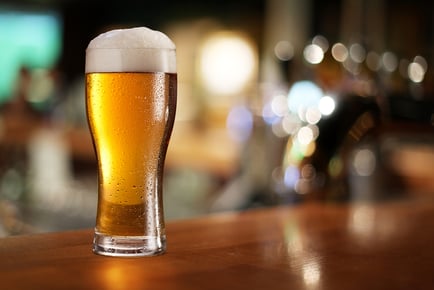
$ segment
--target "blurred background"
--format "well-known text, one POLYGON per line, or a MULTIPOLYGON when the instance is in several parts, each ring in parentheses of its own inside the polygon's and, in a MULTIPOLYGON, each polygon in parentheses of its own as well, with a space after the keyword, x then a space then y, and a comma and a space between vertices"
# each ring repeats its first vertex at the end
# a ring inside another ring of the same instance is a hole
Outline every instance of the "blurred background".
POLYGON ((177 45, 178 75, 178 110, 167 158, 164 185, 164 206, 167 220, 195 217, 217 212, 314 201, 329 202, 376 202, 406 198, 432 198, 434 194, 434 101, 433 93, 434 3, 422 0, 291 0, 187 1, 81 0, 0 0, 0 236, 94 227, 97 192, 97 166, 85 115, 84 74, 85 50, 88 42, 98 34, 111 29, 144 25, 166 33, 177 45))

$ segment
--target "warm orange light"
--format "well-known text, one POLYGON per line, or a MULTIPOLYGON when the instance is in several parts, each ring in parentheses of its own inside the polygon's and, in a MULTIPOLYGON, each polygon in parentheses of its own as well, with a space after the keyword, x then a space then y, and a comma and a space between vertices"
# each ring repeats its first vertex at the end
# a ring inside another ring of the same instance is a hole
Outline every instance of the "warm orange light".
POLYGON ((233 32, 220 32, 210 36, 204 43, 201 50, 200 61, 200 73, 205 86, 210 92, 221 95, 229 95, 238 93, 243 89, 252 78, 256 70, 257 62, 256 52, 252 44, 244 37, 240 34, 233 32))

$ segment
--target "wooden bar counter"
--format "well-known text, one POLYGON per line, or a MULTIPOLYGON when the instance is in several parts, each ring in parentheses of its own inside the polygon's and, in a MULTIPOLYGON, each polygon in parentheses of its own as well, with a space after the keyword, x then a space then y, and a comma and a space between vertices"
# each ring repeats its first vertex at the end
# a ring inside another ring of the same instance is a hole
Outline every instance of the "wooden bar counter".
POLYGON ((91 253, 92 229, 11 237, 0 239, 0 289, 171 289, 263 289, 267 290, 286 289, 395 289, 434 289, 434 201, 412 201, 387 202, 374 204, 309 204, 252 210, 238 213, 228 213, 212 215, 195 219, 167 222, 168 251, 165 255, 143 258, 116 258, 99 256, 91 253))

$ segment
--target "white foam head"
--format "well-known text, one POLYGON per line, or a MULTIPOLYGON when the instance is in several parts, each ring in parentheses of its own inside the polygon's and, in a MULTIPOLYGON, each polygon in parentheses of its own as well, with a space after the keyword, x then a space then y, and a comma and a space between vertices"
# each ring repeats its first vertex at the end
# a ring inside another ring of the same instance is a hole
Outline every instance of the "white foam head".
POLYGON ((86 58, 85 73, 98 72, 157 72, 176 73, 176 48, 174 44, 166 35, 161 32, 144 27, 137 27, 128 29, 119 29, 106 32, 99 35, 90 42, 86 50, 86 58))

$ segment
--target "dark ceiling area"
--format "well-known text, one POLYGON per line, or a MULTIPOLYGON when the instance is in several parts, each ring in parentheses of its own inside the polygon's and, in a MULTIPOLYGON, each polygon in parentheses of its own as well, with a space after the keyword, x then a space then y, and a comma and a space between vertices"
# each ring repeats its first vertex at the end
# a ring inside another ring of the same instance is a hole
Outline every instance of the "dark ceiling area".
POLYGON ((84 51, 89 41, 96 35, 109 28, 132 26, 144 26, 163 31, 165 24, 197 18, 215 18, 228 27, 237 27, 249 31, 253 38, 261 37, 265 5, 265 0, 219 1, 133 1, 129 0, 123 1, 94 1, 72 0, 70 1, 61 1, 57 8, 62 15, 64 23, 64 50, 61 65, 68 74, 74 75, 83 71, 83 63, 77 60, 84 59, 84 51))
MULTIPOLYGON (((16 1, 2 0, 0 4, 0 8, 7 6, 21 7, 23 9, 50 9, 59 13, 63 22, 63 49, 59 68, 64 71, 66 77, 73 77, 83 72, 84 51, 89 41, 96 35, 109 28, 144 25, 154 29, 161 30, 169 23, 187 21, 193 19, 210 18, 217 19, 221 24, 230 28, 235 28, 245 31, 256 41, 260 50, 264 36, 264 25, 268 0, 210 1, 191 0, 185 1, 162 0, 158 1, 116 0, 105 1, 99 0, 20 0, 16 1)), ((432 2, 421 0, 385 0, 381 2, 384 8, 384 45, 393 49, 399 53, 413 55, 422 54, 431 59, 434 32, 433 7, 432 2)), ((310 18, 310 37, 320 34, 325 36, 332 41, 339 41, 342 28, 346 24, 342 17, 345 5, 349 3, 359 3, 360 13, 368 26, 371 17, 366 7, 379 2, 373 1, 352 1, 334 0, 330 1, 312 0, 310 4, 311 13, 310 18)), ((363 32, 369 34, 369 30, 363 32)))

